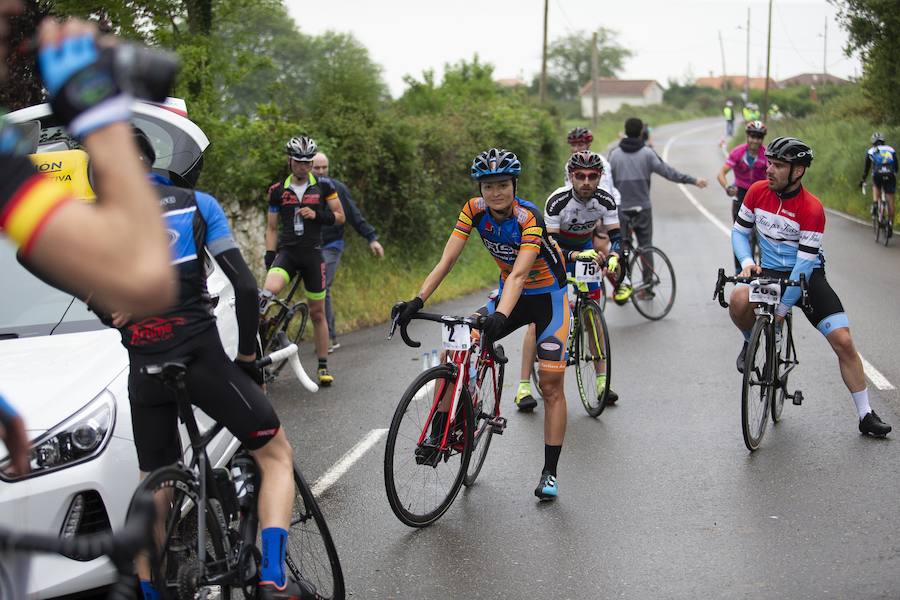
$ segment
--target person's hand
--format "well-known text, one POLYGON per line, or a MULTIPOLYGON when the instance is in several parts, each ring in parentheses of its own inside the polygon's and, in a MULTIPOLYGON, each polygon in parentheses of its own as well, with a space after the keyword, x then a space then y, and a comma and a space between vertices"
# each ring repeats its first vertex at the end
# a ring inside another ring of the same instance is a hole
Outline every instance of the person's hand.
POLYGON ((702 189, 707 187, 708 183, 707 179, 702 177, 696 179, 696 183, 695 184, 698 188, 702 189))
POLYGON ((606 262, 606 266, 604 269, 603 276, 605 277, 609 271, 615 273, 618 271, 619 263, 619 258, 616 253, 612 253, 608 258, 606 262))
POLYGON ((23 420, 19 416, 15 416, 0 422, 0 439, 2 439, 9 453, 11 459, 11 463, 7 468, 7 472, 12 475, 20 476, 25 475, 30 471, 29 464, 30 455, 29 450, 29 443, 23 420))
POLYGON ((120 311, 113 311, 110 316, 112 320, 112 323, 115 328, 121 328, 130 321, 132 316, 131 313, 120 311))
POLYGON ((374 240, 369 243, 369 247, 375 257, 380 258, 384 258, 384 250, 381 244, 376 240, 374 240))
POLYGON ((316 212, 312 209, 308 207, 304 206, 299 209, 299 214, 305 219, 310 220, 314 220, 316 217, 316 212))
POLYGON ((737 194, 737 187, 733 185, 730 185, 725 188, 726 194, 730 197, 735 197, 737 194))
POLYGON ((400 302, 395 305, 392 310, 392 316, 397 314, 397 320, 399 325, 404 326, 408 325, 413 316, 424 307, 424 302, 420 297, 416 296, 416 297, 406 302, 400 302))
POLYGON ((264 376, 262 370, 256 366, 255 362, 256 358, 255 355, 246 355, 238 354, 234 361, 235 364, 243 371, 258 385, 263 386, 264 382, 264 376))
POLYGON ((593 261, 599 264, 603 261, 603 256, 594 249, 589 249, 578 252, 574 255, 575 260, 586 261, 593 261))
POLYGON ((754 264, 746 266, 742 269, 738 276, 743 278, 750 277, 753 275, 758 275, 762 273, 762 269, 759 265, 754 264))
POLYGON ((507 322, 507 316, 501 312, 497 311, 485 317, 482 323, 482 343, 484 348, 492 348, 494 342, 498 340, 502 335, 507 322))
POLYGON ((273 250, 268 250, 265 252, 264 261, 265 269, 268 271, 271 267, 277 255, 277 252, 273 250))
POLYGON ((862 189, 866 182, 866 181, 867 180, 863 179, 859 181, 858 187, 862 189))

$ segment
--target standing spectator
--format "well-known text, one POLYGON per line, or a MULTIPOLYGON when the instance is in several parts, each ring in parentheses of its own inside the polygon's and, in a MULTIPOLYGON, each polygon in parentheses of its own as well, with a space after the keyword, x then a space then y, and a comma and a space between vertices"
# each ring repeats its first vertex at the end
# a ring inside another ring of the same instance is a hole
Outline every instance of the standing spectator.
POLYGON ((724 116, 726 125, 725 130, 725 139, 728 139, 732 137, 734 132, 734 128, 735 114, 732 100, 726 100, 724 111, 724 116))
MULTIPOLYGON (((340 347, 340 343, 336 340, 336 328, 330 290, 336 274, 344 248, 344 224, 336 224, 331 226, 326 226, 322 228, 323 253, 326 267, 326 285, 325 310, 329 333, 329 354, 340 347)), ((353 201, 349 191, 345 184, 333 178, 329 178, 337 192, 347 220, 362 237, 366 239, 374 256, 380 258, 384 257, 384 249, 378 241, 376 231, 365 219, 353 201)), ((313 159, 313 173, 318 177, 329 177, 329 159, 323 152, 318 152, 313 159)))

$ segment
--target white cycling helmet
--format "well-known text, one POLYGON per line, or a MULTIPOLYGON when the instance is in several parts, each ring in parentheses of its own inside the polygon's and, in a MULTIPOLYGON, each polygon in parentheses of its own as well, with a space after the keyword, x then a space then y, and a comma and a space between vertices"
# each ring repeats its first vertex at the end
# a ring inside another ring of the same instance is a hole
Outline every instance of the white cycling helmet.
POLYGON ((285 148, 288 155, 293 159, 299 161, 312 161, 317 151, 317 146, 315 141, 311 138, 302 134, 301 136, 291 138, 286 144, 285 148))

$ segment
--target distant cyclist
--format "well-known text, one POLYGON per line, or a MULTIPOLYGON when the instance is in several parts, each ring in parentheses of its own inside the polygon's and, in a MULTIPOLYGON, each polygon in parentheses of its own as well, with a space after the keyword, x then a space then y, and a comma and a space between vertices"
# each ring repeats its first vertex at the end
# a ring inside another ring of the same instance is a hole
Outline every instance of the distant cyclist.
MULTIPOLYGON (((891 426, 883 422, 870 406, 863 366, 850 334, 848 317, 839 298, 826 279, 824 254, 821 247, 825 226, 825 212, 820 200, 801 185, 801 180, 813 159, 813 150, 797 138, 779 137, 772 141, 765 152, 768 158, 767 181, 754 183, 747 192, 732 230, 732 249, 742 265, 741 278, 760 274, 765 277, 797 279, 804 274, 809 286, 808 299, 811 309, 803 313, 809 321, 827 340, 838 358, 841 374, 858 412, 860 433, 882 437, 891 431, 891 426), (756 229, 760 246, 761 264, 756 264, 750 251, 749 232, 756 229)), ((749 287, 743 284, 732 291, 729 311, 732 320, 745 339, 737 361, 738 371, 742 372, 750 335, 755 318, 754 305, 749 302, 749 287)), ((776 310, 776 323, 780 328, 786 315, 801 297, 801 290, 797 287, 791 287, 784 291, 776 310)))
POLYGON ((864 173, 860 182, 860 188, 864 185, 871 167, 873 175, 873 194, 872 215, 876 214, 877 201, 883 191, 887 205, 891 227, 888 232, 888 237, 892 237, 895 212, 894 200, 895 196, 898 168, 897 154, 894 148, 886 144, 884 135, 876 131, 871 137, 871 146, 866 153, 864 173))
MULTIPOLYGON (((745 127, 747 142, 734 147, 717 175, 717 180, 725 190, 727 195, 733 198, 732 209, 733 222, 737 217, 743 199, 751 184, 766 179, 766 171, 768 164, 765 154, 766 149, 763 141, 767 132, 767 126, 760 121, 749 121, 745 127), (733 170, 734 174, 734 184, 728 184, 726 177, 727 173, 733 170)), ((739 261, 735 258, 736 272, 741 270, 739 261)))
POLYGON ((265 264, 268 272, 264 284, 265 291, 278 295, 294 276, 301 277, 305 288, 314 332, 315 347, 318 359, 318 381, 321 386, 330 386, 334 380, 327 367, 329 335, 324 305, 326 294, 326 265, 322 250, 322 228, 327 225, 344 224, 345 218, 341 202, 334 186, 329 179, 316 177, 312 172, 313 160, 317 152, 317 145, 312 138, 303 135, 289 139, 285 147, 291 174, 283 181, 275 182, 268 190, 268 213, 265 234, 265 264))
POLYGON ((735 113, 732 100, 728 99, 726 102, 723 111, 725 122, 725 139, 730 139, 734 133, 734 129, 735 113))
MULTIPOLYGON (((599 226, 608 232, 611 247, 609 252, 610 270, 616 271, 620 251, 621 233, 619 228, 617 207, 611 195, 599 187, 603 169, 603 162, 599 154, 587 151, 573 153, 566 166, 573 184, 556 189, 547 200, 544 215, 547 231, 559 245, 566 259, 567 271, 574 276, 576 259, 589 259, 601 264, 607 256, 597 252, 592 242, 593 233, 599 226)), ((534 363, 536 348, 535 327, 529 326, 523 345, 521 372, 521 378, 515 398, 518 411, 531 411, 538 404, 533 397, 530 380, 534 363)), ((606 377, 605 368, 601 368, 597 374, 597 390, 606 390, 606 377)), ((599 283, 589 283, 588 288, 592 298, 600 300, 602 291, 599 283)), ((616 402, 618 395, 610 388, 607 401, 616 402)))
MULTIPOLYGON (((488 315, 481 336, 482 344, 487 347, 523 326, 534 323, 538 330, 538 358, 545 403, 544 436, 544 463, 540 479, 534 494, 541 500, 552 500, 558 496, 557 468, 566 429, 567 409, 564 391, 564 376, 567 362, 566 343, 569 331, 570 313, 567 297, 564 259, 558 245, 549 237, 540 210, 533 204, 516 196, 517 179, 521 171, 521 163, 513 152, 492 147, 476 156, 471 167, 471 177, 478 183, 480 195, 465 203, 438 263, 426 278, 415 298, 399 304, 399 323, 406 324, 448 275, 465 247, 472 231, 476 230, 500 269, 499 296, 478 312, 488 315)), ((438 412, 432 422, 432 430, 416 453, 423 452, 437 445, 448 414, 438 412)))

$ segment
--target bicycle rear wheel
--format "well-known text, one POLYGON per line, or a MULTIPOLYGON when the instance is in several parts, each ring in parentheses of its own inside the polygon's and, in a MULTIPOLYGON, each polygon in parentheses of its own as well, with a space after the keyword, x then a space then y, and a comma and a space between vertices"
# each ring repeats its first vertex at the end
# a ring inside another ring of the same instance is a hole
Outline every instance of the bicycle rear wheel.
POLYGON ((651 246, 636 248, 629 264, 628 274, 633 286, 631 300, 637 310, 641 315, 650 320, 659 320, 666 316, 673 306, 676 292, 676 283, 674 270, 667 256, 658 248, 651 246))
POLYGON ((498 364, 491 361, 484 361, 480 365, 476 387, 478 391, 477 397, 474 401, 474 414, 475 420, 472 451, 463 484, 468 487, 474 484, 483 466, 494 432, 493 425, 489 424, 492 418, 499 416, 500 404, 505 368, 505 364, 498 364))
POLYGON ((425 527, 440 518, 449 508, 459 491, 468 468, 473 440, 474 418, 472 401, 465 389, 461 390, 456 415, 451 419, 446 449, 420 446, 419 441, 423 433, 427 436, 431 433, 432 409, 439 406, 444 395, 453 393, 456 366, 445 364, 430 369, 420 374, 406 390, 395 411, 387 438, 384 465, 384 477, 387 496, 392 510, 400 521, 412 527, 425 527))
POLYGON ((745 359, 742 389, 742 431, 745 445, 751 452, 757 450, 764 435, 767 422, 770 399, 772 393, 770 367, 767 358, 768 349, 773 342, 770 338, 769 322, 765 319, 757 319, 753 327, 745 359))
POLYGON ((295 497, 290 528, 288 532, 288 546, 286 556, 286 564, 289 574, 296 579, 303 579, 315 587, 318 595, 324 599, 333 600, 343 600, 345 596, 345 588, 342 570, 336 548, 324 517, 318 504, 295 461, 293 469, 295 486, 295 497))
POLYGON ((227 585, 207 585, 206 580, 217 575, 226 574, 229 570, 228 559, 230 552, 230 543, 222 526, 228 519, 217 499, 208 497, 205 518, 206 559, 205 569, 201 569, 198 551, 198 518, 197 509, 201 497, 198 483, 192 473, 181 467, 169 466, 152 471, 137 489, 151 491, 156 499, 157 511, 164 505, 164 515, 159 516, 164 522, 165 539, 161 543, 159 564, 152 576, 152 581, 161 598, 168 600, 182 600, 206 594, 229 600, 233 589, 227 585))
POLYGON ((593 300, 586 300, 580 304, 575 344, 576 379, 580 398, 585 409, 591 417, 598 417, 606 407, 610 383, 611 364, 609 336, 602 310, 593 300), (605 381, 602 389, 598 389, 597 380, 598 375, 605 375, 605 381))

